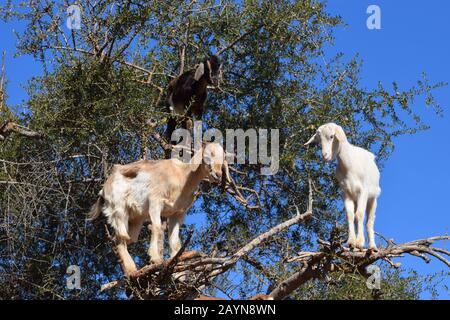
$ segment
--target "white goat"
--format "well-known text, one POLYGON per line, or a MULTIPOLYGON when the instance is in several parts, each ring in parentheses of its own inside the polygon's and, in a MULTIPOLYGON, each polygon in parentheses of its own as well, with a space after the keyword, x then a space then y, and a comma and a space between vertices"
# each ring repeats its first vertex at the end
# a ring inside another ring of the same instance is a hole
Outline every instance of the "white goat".
POLYGON ((223 148, 217 143, 206 143, 193 157, 189 163, 184 163, 177 159, 157 160, 151 161, 143 160, 125 165, 114 165, 111 173, 99 194, 99 198, 93 207, 90 214, 92 220, 96 218, 103 212, 115 232, 115 244, 124 272, 128 275, 136 271, 136 266, 127 249, 127 244, 136 242, 144 221, 151 220, 151 241, 149 249, 149 253, 152 262, 157 263, 162 262, 163 244, 163 231, 161 223, 161 217, 168 217, 169 241, 171 257, 175 255, 181 247, 179 235, 179 229, 186 213, 195 200, 195 193, 201 181, 207 178, 217 181, 223 178, 230 181, 228 169, 223 148))
POLYGON ((336 177, 343 192, 345 209, 347 213, 348 227, 348 246, 363 249, 365 242, 363 225, 366 209, 367 211, 367 222, 366 226, 369 240, 369 250, 377 250, 374 237, 374 225, 377 200, 381 192, 379 185, 380 174, 376 164, 374 154, 366 150, 349 143, 342 128, 336 124, 332 123, 328 123, 318 128, 316 133, 304 146, 314 143, 321 143, 323 159, 328 162, 336 158, 338 159, 338 163, 336 171, 336 177), (357 225, 357 235, 355 235, 355 222, 357 225))

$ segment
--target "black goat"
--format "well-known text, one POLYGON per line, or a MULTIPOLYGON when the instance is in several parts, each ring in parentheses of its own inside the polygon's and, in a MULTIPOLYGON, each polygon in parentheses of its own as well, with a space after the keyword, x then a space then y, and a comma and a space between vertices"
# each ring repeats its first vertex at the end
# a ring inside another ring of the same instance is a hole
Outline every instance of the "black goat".
MULTIPOLYGON (((220 62, 217 56, 213 55, 208 58, 191 69, 183 73, 179 76, 171 81, 168 85, 166 103, 167 111, 179 116, 188 117, 182 120, 182 124, 183 128, 192 127, 192 116, 201 119, 203 114, 203 106, 207 96, 207 86, 210 84, 217 84, 220 67, 220 62)), ((170 117, 167 126, 167 135, 168 141, 171 141, 171 136, 177 125, 177 121, 175 117, 170 117)))

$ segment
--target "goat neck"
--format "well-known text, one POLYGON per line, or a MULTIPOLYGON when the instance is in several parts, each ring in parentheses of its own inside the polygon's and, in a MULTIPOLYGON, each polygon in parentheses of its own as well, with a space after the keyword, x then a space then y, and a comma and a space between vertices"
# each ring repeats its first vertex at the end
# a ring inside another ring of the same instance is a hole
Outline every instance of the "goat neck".
POLYGON ((347 168, 347 166, 350 160, 351 154, 350 149, 351 151, 352 145, 346 140, 344 141, 340 141, 336 153, 336 157, 338 161, 338 165, 341 167, 347 168))
POLYGON ((186 178, 186 186, 185 184, 186 191, 190 191, 194 192, 200 183, 208 174, 206 169, 202 161, 203 157, 203 149, 195 152, 190 162, 191 163, 186 164, 187 175, 186 178))

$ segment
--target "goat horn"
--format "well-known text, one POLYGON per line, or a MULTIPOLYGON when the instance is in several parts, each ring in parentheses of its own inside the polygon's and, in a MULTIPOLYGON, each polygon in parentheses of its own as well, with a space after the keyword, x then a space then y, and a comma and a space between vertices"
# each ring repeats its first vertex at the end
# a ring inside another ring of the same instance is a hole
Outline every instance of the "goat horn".
POLYGON ((312 143, 318 142, 317 141, 317 134, 314 134, 310 139, 309 141, 304 144, 304 146, 307 146, 311 144, 312 143))

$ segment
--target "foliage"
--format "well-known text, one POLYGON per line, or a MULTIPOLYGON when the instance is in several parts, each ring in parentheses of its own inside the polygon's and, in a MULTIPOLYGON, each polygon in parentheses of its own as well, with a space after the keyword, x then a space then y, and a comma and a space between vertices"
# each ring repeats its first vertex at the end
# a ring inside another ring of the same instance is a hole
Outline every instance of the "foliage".
MULTIPOLYGON (((239 184, 257 190, 262 204, 261 210, 248 210, 215 187, 204 188, 202 195, 190 213, 198 217, 193 245, 204 252, 215 252, 219 255, 233 251, 260 233, 293 215, 296 207, 306 208, 308 177, 315 183, 314 214, 317 218, 304 225, 295 227, 257 249, 248 260, 216 280, 217 286, 233 297, 246 297, 265 290, 292 272, 294 268, 282 262, 285 257, 297 252, 314 248, 316 238, 328 238, 331 228, 344 221, 338 191, 331 174, 332 168, 323 165, 311 149, 304 149, 303 144, 320 124, 333 120, 343 126, 352 141, 375 152, 381 165, 393 150, 393 137, 411 133, 427 128, 411 106, 414 99, 421 98, 438 113, 442 111, 433 98, 432 91, 443 84, 431 84, 423 77, 414 88, 402 90, 395 84, 389 89, 381 84, 375 89, 363 88, 359 82, 361 62, 357 57, 347 60, 340 54, 324 63, 324 45, 333 42, 332 29, 342 23, 340 18, 328 14, 324 3, 313 1, 142 1, 98 1, 81 0, 77 3, 83 8, 82 29, 69 31, 65 26, 66 4, 57 1, 8 3, 0 8, 0 16, 7 21, 18 21, 26 27, 19 35, 18 54, 31 54, 44 65, 44 73, 28 83, 28 111, 20 116, 23 123, 44 134, 44 139, 31 140, 15 135, 0 145, 1 165, 0 174, 0 298, 92 298, 123 297, 122 291, 99 295, 98 288, 102 283, 119 278, 121 273, 106 238, 103 223, 86 223, 85 214, 94 202, 109 169, 115 163, 126 163, 144 157, 161 158, 163 153, 158 143, 149 136, 148 118, 157 119, 162 133, 167 116, 163 107, 163 89, 172 78, 246 33, 244 37, 221 55, 224 70, 221 82, 209 95, 204 122, 208 128, 280 128, 280 170, 275 176, 261 176, 259 165, 235 165, 243 174, 233 173, 239 184), (82 269, 82 291, 68 291, 65 287, 65 269, 74 263, 82 269), (260 261, 264 269, 255 267, 253 261, 260 261)), ((347 276, 336 280, 340 288, 329 293, 329 283, 315 281, 299 291, 298 298, 369 298, 361 279, 347 276)), ((385 271, 394 280, 383 298, 417 298, 421 290, 413 287, 411 278, 385 271)), ((131 249, 141 265, 146 262, 147 231, 131 249)))

